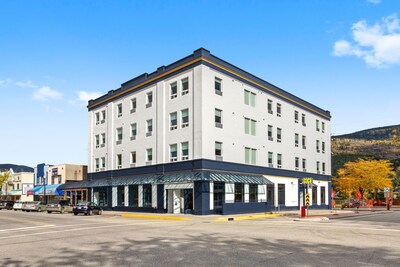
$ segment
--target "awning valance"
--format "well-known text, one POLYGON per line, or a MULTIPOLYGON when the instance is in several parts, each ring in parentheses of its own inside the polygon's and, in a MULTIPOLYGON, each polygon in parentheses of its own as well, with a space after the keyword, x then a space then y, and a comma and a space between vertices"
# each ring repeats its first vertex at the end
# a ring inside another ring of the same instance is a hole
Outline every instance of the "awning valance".
POLYGON ((22 194, 22 190, 10 190, 8 193, 8 195, 21 195, 22 194))
POLYGON ((58 185, 51 185, 39 186, 35 186, 33 190, 34 191, 34 195, 50 195, 63 196, 64 194, 64 193, 61 189, 61 184, 56 184, 58 185))

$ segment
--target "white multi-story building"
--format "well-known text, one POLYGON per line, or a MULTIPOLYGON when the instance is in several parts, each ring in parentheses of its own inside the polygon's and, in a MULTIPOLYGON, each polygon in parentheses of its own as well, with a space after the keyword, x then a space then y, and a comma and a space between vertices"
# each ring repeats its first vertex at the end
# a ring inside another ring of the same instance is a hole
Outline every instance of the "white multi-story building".
POLYGON ((214 56, 204 49, 198 49, 191 55, 169 65, 161 67, 151 74, 146 73, 124 83, 118 88, 97 99, 89 101, 89 157, 88 176, 90 181, 86 182, 93 200, 104 206, 115 209, 152 210, 171 212, 191 212, 195 214, 256 212, 274 209, 298 209, 302 205, 304 189, 301 178, 313 177, 313 184, 308 192, 311 196, 313 208, 330 208, 331 177, 330 113, 303 100, 233 65, 214 56))

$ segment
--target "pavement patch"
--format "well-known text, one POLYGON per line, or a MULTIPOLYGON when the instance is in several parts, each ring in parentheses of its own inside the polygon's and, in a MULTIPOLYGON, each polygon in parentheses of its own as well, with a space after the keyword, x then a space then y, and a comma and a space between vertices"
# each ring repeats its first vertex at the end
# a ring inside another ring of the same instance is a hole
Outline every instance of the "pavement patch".
POLYGON ((132 218, 141 219, 160 220, 179 221, 190 221, 192 220, 188 218, 178 217, 168 216, 150 215, 132 214, 126 213, 128 214, 121 214, 121 217, 132 218))
POLYGON ((281 214, 258 214, 256 215, 239 216, 225 217, 216 219, 214 222, 219 222, 236 221, 245 220, 258 219, 271 218, 275 217, 282 216, 281 214))

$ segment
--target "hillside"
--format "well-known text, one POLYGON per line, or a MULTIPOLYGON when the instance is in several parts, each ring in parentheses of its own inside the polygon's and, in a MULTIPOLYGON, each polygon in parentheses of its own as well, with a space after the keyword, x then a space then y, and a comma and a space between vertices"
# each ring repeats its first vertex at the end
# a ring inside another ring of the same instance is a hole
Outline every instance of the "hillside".
POLYGON ((0 171, 7 170, 12 168, 15 173, 22 172, 34 172, 34 168, 27 166, 23 165, 7 164, 0 164, 0 171))
POLYGON ((354 133, 336 136, 332 136, 332 175, 335 176, 339 168, 343 167, 344 164, 349 161, 353 161, 359 158, 384 159, 392 161, 396 169, 398 168, 400 161, 400 125, 396 125, 392 126, 382 127, 359 131, 354 133))

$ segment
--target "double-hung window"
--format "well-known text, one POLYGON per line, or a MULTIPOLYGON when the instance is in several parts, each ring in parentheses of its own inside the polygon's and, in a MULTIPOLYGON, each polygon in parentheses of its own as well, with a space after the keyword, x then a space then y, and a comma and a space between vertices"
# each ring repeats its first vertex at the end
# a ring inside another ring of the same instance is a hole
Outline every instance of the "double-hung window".
POLYGON ((325 162, 322 162, 322 174, 325 174, 325 166, 326 168, 325 162))
POLYGON ((122 103, 121 103, 117 105, 117 116, 120 117, 122 116, 122 103))
POLYGON ((320 151, 320 141, 318 140, 316 140, 316 152, 319 153, 320 151))
POLYGON ((134 99, 131 99, 131 108, 130 113, 132 113, 136 112, 137 105, 136 98, 132 98, 134 99))
POLYGON ((248 119, 250 118, 245 118, 245 134, 249 134, 255 136, 256 134, 256 121, 254 120, 248 119))
POLYGON ((295 170, 299 170, 299 158, 297 157, 295 157, 295 170))
POLYGON ((303 135, 302 138, 302 148, 305 149, 306 149, 306 136, 303 135))
POLYGON ((215 142, 215 152, 216 160, 222 160, 222 142, 215 142))
POLYGON ((116 129, 116 143, 117 145, 122 143, 123 135, 123 129, 124 128, 120 127, 116 129))
POLYGON ((170 162, 174 162, 177 161, 177 144, 171 144, 170 147, 170 162))
POLYGON ((131 140, 135 140, 137 135, 137 123, 132 123, 130 126, 131 134, 130 138, 131 140))
POLYGON ((177 112, 172 112, 174 113, 170 113, 170 129, 171 131, 177 129, 177 112))
POLYGON ((282 168, 282 154, 279 154, 278 152, 277 157, 277 166, 278 168, 282 168))
POLYGON ((182 124, 182 128, 188 127, 189 125, 189 113, 188 109, 183 109, 185 110, 181 110, 182 124))
POLYGON ((188 160, 189 158, 189 151, 188 142, 185 142, 181 143, 181 150, 182 160, 188 160))
POLYGON ((102 141, 100 146, 103 147, 105 146, 106 140, 106 134, 104 133, 101 134, 101 139, 102 141))
POLYGON ((322 130, 321 128, 323 134, 325 131, 325 122, 322 122, 321 124, 322 128, 321 126, 322 130))
POLYGON ((280 117, 281 117, 281 114, 282 108, 280 103, 277 103, 277 116, 280 117))
POLYGON ((136 156, 136 151, 132 151, 131 154, 131 163, 130 163, 132 168, 133 167, 134 167, 136 163, 136 159, 137 161, 136 156))
POLYGON ((251 92, 247 90, 244 90, 244 101, 245 105, 249 105, 253 107, 255 107, 256 103, 256 94, 251 92))
POLYGON ((100 124, 100 113, 98 112, 96 113, 95 114, 95 119, 96 125, 100 124))
POLYGON ((189 92, 189 83, 188 78, 185 78, 181 80, 182 90, 182 96, 188 94, 189 92))
POLYGON ((216 109, 215 110, 215 127, 220 128, 224 127, 223 126, 222 121, 222 110, 216 109))
POLYGON ((302 125, 305 126, 306 126, 306 115, 304 114, 302 114, 302 125))
POLYGON ((302 161, 302 165, 303 171, 306 171, 306 166, 307 168, 306 163, 306 159, 303 158, 302 161))
POLYGON ((146 164, 149 165, 151 164, 153 159, 152 152, 152 148, 148 148, 147 150, 146 148, 146 164))
POLYGON ((316 168, 318 175, 320 172, 320 161, 317 161, 316 164, 316 168))
POLYGON ((178 90, 177 82, 174 82, 170 84, 170 99, 172 99, 177 98, 178 90))
POLYGON ((106 162, 105 157, 102 157, 101 160, 101 171, 104 171, 106 166, 106 162))
POLYGON ((223 96, 222 95, 222 79, 215 77, 214 88, 215 86, 215 94, 223 96))
POLYGON ((117 165, 116 163, 118 169, 121 169, 122 167, 122 154, 117 154, 116 161, 117 165))
POLYGON ((269 114, 273 114, 272 100, 268 99, 267 102, 267 106, 268 112, 269 114))
POLYGON ((106 112, 104 109, 101 113, 102 115, 101 119, 101 123, 105 123, 106 117, 106 112))
POLYGON ((100 160, 101 159, 97 158, 95 160, 95 170, 97 173, 100 169, 100 160))
POLYGON ((295 123, 298 123, 299 118, 299 114, 298 111, 295 111, 294 113, 294 117, 295 123))
POLYGON ((153 98, 153 94, 154 93, 150 92, 146 94, 146 108, 148 108, 152 106, 153 98))
POLYGON ((326 142, 322 141, 322 153, 325 153, 325 143, 326 142))
POLYGON ((318 122, 320 122, 317 118, 316 123, 316 131, 320 131, 320 123, 318 122))
POLYGON ((96 148, 99 148, 100 146, 100 137, 101 136, 97 135, 96 134, 95 139, 96 148))
POLYGON ((273 165, 273 152, 268 152, 268 167, 271 167, 272 169, 273 165))
POLYGON ((277 142, 280 143, 282 139, 282 129, 281 128, 277 128, 277 142))
POLYGON ((299 145, 299 134, 297 133, 295 133, 295 147, 298 147, 299 145))
POLYGON ((268 140, 273 141, 273 126, 269 125, 268 126, 268 140))
POLYGON ((146 121, 147 127, 147 129, 146 136, 150 136, 152 135, 153 127, 152 119, 150 119, 146 121))
POLYGON ((245 163, 248 164, 256 164, 257 150, 253 148, 245 147, 245 163))

